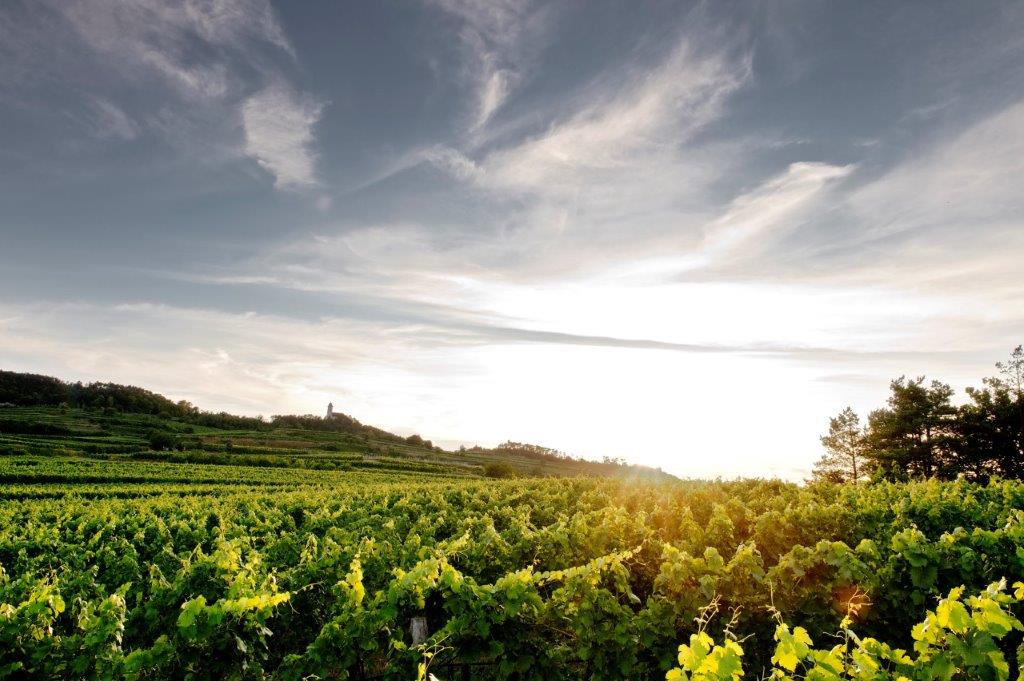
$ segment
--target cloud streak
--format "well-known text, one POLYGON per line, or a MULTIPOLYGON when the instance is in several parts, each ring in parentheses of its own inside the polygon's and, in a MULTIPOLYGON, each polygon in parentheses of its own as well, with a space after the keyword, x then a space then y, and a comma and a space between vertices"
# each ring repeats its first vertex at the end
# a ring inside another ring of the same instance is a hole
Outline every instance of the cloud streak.
POLYGON ((473 90, 473 109, 467 132, 472 136, 478 135, 504 103, 513 89, 525 76, 529 38, 540 31, 547 18, 545 13, 534 8, 529 0, 430 0, 429 4, 434 5, 460 21, 458 33, 464 53, 463 77, 473 90))
POLYGON ((754 240, 764 242, 779 239, 782 234, 796 230, 812 214, 817 200, 826 186, 849 175, 853 166, 836 166, 823 163, 801 162, 791 164, 785 173, 771 179, 756 189, 733 200, 724 214, 713 221, 706 228, 702 249, 710 259, 720 258, 749 245, 754 240))
POLYGON ((139 135, 139 125, 114 103, 99 97, 93 97, 86 120, 86 124, 97 138, 102 140, 111 139, 126 141, 131 141, 139 135))
POLYGON ((267 0, 223 0, 216 2, 193 0, 177 3, 148 0, 126 3, 109 0, 75 0, 56 4, 83 41, 96 52, 117 57, 117 67, 131 77, 144 79, 156 72, 187 97, 216 99, 225 96, 233 86, 229 72, 230 59, 233 54, 255 56, 261 45, 268 45, 291 54, 292 49, 281 29, 267 0), (196 44, 215 54, 212 58, 198 59, 194 56, 196 44))
POLYGON ((131 142, 148 135, 160 138, 167 145, 220 163, 249 158, 270 172, 277 188, 293 190, 315 184, 314 127, 325 107, 322 102, 289 86, 287 75, 295 62, 295 52, 268 0, 185 0, 181 2, 142 0, 127 3, 114 0, 43 0, 33 12, 0 11, 0 35, 35 35, 35 40, 18 39, 16 60, 12 66, 0 65, 0 79, 24 83, 26 70, 47 76, 40 81, 62 83, 62 92, 74 96, 78 90, 75 74, 95 62, 111 75, 102 92, 82 93, 76 107, 90 134, 97 139, 131 142), (41 46, 58 42, 63 48, 55 53, 41 46))
POLYGON ((242 117, 245 134, 245 152, 254 159, 266 170, 274 176, 276 187, 286 189, 308 187, 316 184, 315 158, 312 149, 314 141, 314 128, 321 115, 324 105, 308 97, 300 97, 285 86, 273 85, 248 98, 242 106, 242 117))
POLYGON ((548 192, 574 188, 587 181, 603 179, 610 185, 649 161, 666 153, 670 155, 721 113, 723 101, 746 81, 750 73, 749 58, 733 59, 723 52, 702 53, 690 39, 683 39, 659 66, 640 77, 636 85, 603 94, 608 98, 588 105, 564 122, 556 123, 545 133, 510 148, 500 150, 488 156, 483 163, 485 183, 498 188, 548 192))
MULTIPOLYGON (((694 26, 663 51, 657 63, 645 69, 630 63, 572 96, 570 113, 560 113, 541 131, 478 152, 437 145, 417 153, 416 157, 474 189, 481 204, 495 206, 501 217, 487 226, 495 237, 482 243, 479 224, 458 241, 465 245, 453 259, 512 276, 550 276, 552 272, 608 266, 610 258, 666 246, 667 235, 678 245, 696 243, 711 205, 702 205, 701 191, 732 163, 730 152, 695 144, 695 138, 722 117, 726 101, 751 81, 751 52, 736 40, 714 42, 694 26)), ((441 233, 440 238, 451 243, 451 233, 441 233)))

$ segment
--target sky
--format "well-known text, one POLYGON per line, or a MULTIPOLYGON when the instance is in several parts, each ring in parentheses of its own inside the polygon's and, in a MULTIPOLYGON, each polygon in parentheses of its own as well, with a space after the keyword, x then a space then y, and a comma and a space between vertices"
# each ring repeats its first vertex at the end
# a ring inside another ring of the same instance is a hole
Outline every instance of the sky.
POLYGON ((143 386, 208 409, 250 414, 343 412, 401 434, 417 433, 447 446, 525 441, 588 457, 620 457, 685 476, 804 478, 817 456, 828 418, 850 404, 863 415, 884 403, 892 377, 926 375, 962 388, 979 384, 1024 336, 1024 2, 746 2, 447 0, 269 2, 264 0, 7 0, 0 4, 0 367, 86 381, 106 380, 143 386))

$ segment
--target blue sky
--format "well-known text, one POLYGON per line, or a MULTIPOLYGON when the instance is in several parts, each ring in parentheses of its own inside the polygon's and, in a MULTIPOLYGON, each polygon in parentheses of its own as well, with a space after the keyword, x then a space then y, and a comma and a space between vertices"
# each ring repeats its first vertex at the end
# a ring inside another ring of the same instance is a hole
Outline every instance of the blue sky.
POLYGON ((977 382, 1024 337, 1024 4, 1013 2, 750 2, 676 3, 468 1, 353 2, 9 0, 0 5, 0 366, 76 379, 135 383, 212 408, 244 413, 321 412, 327 401, 369 423, 449 444, 526 440, 589 456, 620 456, 686 475, 803 475, 819 452, 817 438, 832 414, 849 404, 863 412, 882 403, 892 376, 927 374, 963 387, 977 382))

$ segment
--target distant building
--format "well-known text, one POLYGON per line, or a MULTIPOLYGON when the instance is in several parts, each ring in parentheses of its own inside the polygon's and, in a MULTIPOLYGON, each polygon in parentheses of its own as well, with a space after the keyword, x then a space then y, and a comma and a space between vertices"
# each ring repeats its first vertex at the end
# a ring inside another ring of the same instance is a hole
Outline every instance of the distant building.
POLYGON ((325 419, 329 420, 333 418, 333 404, 332 402, 328 404, 325 419))

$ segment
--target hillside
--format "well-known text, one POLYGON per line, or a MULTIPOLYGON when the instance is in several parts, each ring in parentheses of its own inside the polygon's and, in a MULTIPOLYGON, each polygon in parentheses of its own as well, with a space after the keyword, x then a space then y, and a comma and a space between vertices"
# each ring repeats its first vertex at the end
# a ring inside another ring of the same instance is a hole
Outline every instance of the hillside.
POLYGON ((277 415, 268 420, 202 411, 186 401, 176 402, 144 388, 107 383, 73 384, 51 377, 0 370, 0 454, 73 457, 100 460, 140 461, 343 471, 386 471, 464 477, 568 476, 587 475, 656 479, 672 477, 658 470, 612 461, 597 462, 571 457, 547 448, 510 442, 495 449, 476 448, 446 451, 420 436, 401 437, 337 412, 331 419, 308 415, 277 415))

